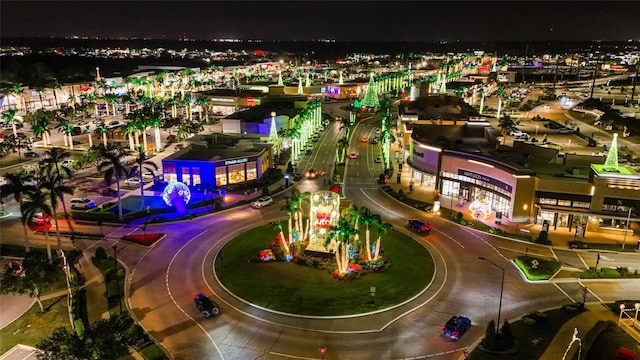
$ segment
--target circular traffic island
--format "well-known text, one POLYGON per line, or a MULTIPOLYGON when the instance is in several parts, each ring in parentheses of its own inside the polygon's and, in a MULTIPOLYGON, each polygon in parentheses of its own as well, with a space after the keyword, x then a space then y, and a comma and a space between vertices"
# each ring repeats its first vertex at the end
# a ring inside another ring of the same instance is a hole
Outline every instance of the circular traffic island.
MULTIPOLYGON (((414 297, 427 288, 434 276, 434 262, 432 256, 424 246, 398 231, 390 230, 383 234, 380 246, 380 260, 386 264, 375 271, 350 263, 348 276, 336 276, 336 260, 333 254, 301 254, 285 261, 265 261, 260 257, 279 234, 272 226, 261 226, 239 235, 224 246, 216 258, 214 265, 217 279, 228 291, 254 305, 271 310, 291 314, 314 316, 338 316, 362 314, 391 308, 414 297)), ((359 239, 365 239, 365 233, 362 229, 359 239)))

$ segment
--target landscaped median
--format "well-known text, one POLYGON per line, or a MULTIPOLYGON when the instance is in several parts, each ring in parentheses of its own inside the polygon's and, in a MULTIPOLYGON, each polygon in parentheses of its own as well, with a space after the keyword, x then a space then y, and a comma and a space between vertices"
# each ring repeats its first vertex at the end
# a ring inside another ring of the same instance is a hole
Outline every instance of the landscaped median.
POLYGON ((513 261, 529 281, 535 281, 548 280, 553 277, 556 273, 560 271, 561 263, 554 259, 547 259, 529 256, 518 256, 513 261))

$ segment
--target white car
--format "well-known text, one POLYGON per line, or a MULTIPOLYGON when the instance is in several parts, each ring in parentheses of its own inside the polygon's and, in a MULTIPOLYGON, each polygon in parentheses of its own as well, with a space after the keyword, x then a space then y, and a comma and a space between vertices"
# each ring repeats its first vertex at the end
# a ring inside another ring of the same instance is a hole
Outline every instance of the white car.
POLYGON ((73 198, 70 200, 71 208, 74 209, 82 209, 87 210, 95 207, 95 202, 87 198, 73 198))
POLYGON ((251 203, 252 207, 257 208, 261 208, 265 206, 271 205, 273 203, 273 199, 271 197, 265 196, 266 197, 262 197, 251 203))
POLYGON ((130 178, 128 178, 125 180, 125 184, 128 185, 136 185, 136 186, 141 184, 141 182, 140 178, 134 177, 130 178))

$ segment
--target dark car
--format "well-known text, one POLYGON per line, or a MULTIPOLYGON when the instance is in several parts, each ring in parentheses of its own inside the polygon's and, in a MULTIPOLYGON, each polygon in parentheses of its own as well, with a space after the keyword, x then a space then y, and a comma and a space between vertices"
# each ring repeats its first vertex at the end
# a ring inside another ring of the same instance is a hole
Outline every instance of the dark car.
POLYGON ((79 126, 74 126, 71 131, 71 134, 74 136, 81 135, 83 131, 81 127, 79 126))
POLYGON ((106 187, 105 187, 98 189, 98 193, 103 196, 112 196, 114 197, 118 195, 118 190, 106 187))
POLYGON ((32 157, 34 158, 39 157, 41 156, 37 153, 32 151, 27 151, 29 152, 25 152, 24 155, 26 157, 32 157))
POLYGON ((427 232, 432 231, 433 227, 430 223, 423 221, 413 219, 415 220, 410 220, 408 221, 408 225, 418 232, 427 232))
POLYGON ((300 181, 302 178, 302 176, 298 173, 294 173, 293 176, 294 181, 300 181))
POLYGON ((220 312, 219 311, 215 303, 208 297, 201 293, 199 293, 194 296, 194 301, 198 309, 201 313, 204 318, 208 318, 216 315, 220 312))
POLYGON ((450 338, 455 341, 459 339, 459 337, 463 335, 471 326, 471 321, 469 318, 460 315, 456 316, 452 316, 442 329, 442 334, 450 338))

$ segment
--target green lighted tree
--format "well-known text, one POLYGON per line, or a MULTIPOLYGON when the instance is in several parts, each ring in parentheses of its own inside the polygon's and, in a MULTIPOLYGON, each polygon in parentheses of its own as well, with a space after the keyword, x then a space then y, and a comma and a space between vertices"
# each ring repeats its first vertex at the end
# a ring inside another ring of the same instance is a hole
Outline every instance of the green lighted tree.
POLYGON ((362 106, 368 109, 377 109, 380 105, 376 88, 376 83, 374 79, 374 75, 375 74, 371 73, 370 78, 364 98, 362 104, 362 106))

